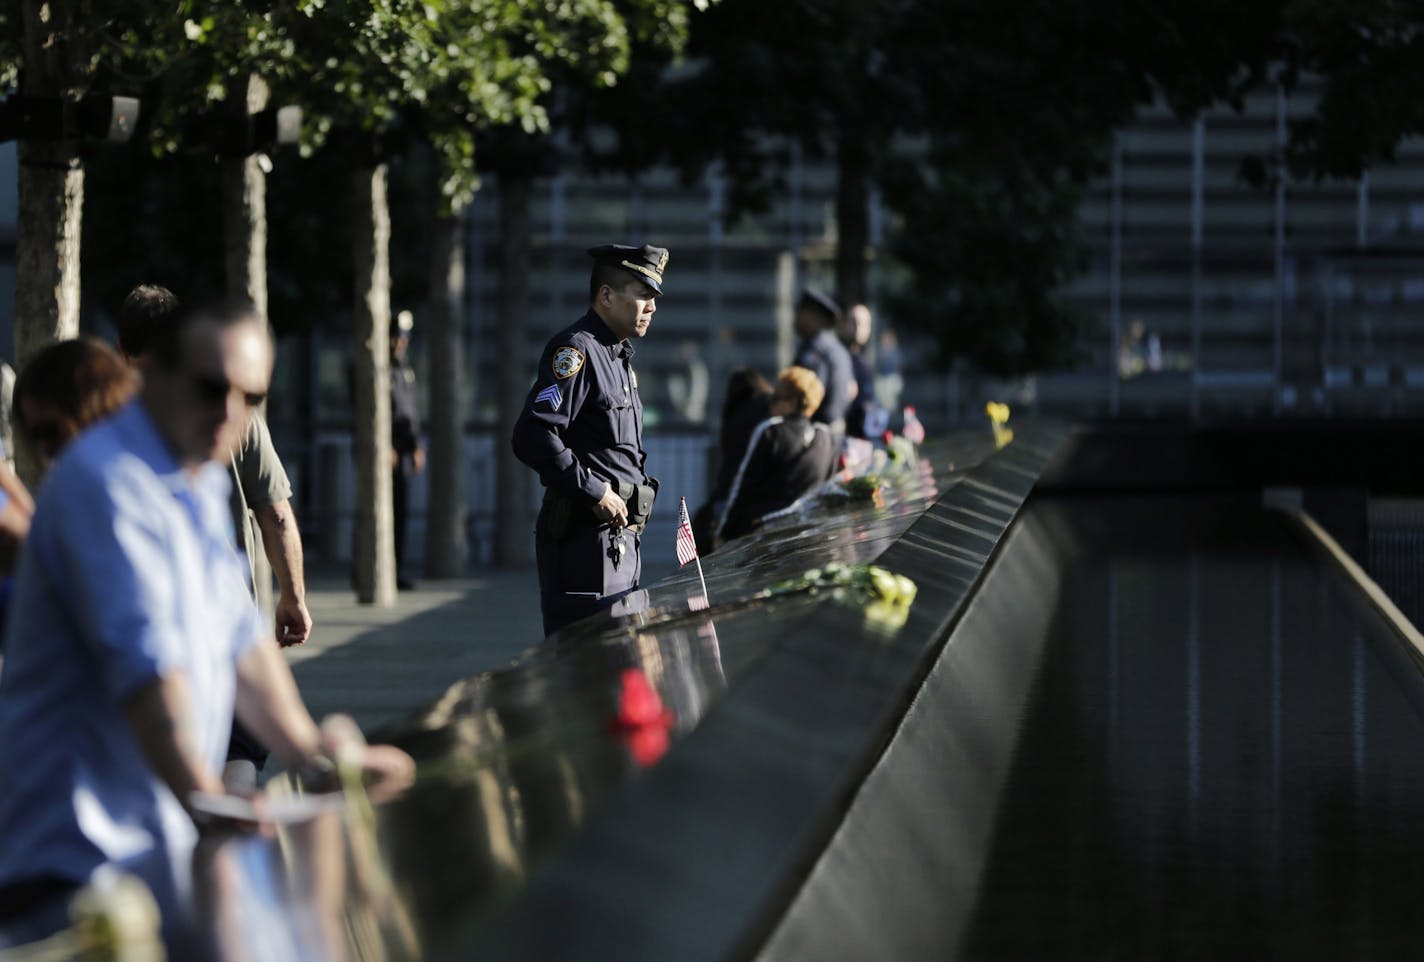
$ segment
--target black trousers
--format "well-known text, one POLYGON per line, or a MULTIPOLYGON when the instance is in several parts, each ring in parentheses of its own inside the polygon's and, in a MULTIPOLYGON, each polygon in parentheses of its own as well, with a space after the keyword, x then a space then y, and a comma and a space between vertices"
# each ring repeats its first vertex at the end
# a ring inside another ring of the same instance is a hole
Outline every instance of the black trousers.
POLYGON ((227 756, 227 761, 245 760, 253 763, 258 771, 261 771, 269 755, 268 751, 246 727, 235 716, 233 719, 227 756))
POLYGON ((549 635, 570 624, 598 611, 612 607, 637 589, 641 573, 641 533, 625 529, 615 532, 606 524, 574 525, 558 540, 545 533, 545 516, 542 510, 536 526, 535 548, 540 581, 541 611, 545 633, 549 635))
POLYGON ((405 552, 405 539, 409 494, 409 476, 403 464, 393 469, 392 478, 395 567, 398 575, 403 571, 403 560, 405 552))

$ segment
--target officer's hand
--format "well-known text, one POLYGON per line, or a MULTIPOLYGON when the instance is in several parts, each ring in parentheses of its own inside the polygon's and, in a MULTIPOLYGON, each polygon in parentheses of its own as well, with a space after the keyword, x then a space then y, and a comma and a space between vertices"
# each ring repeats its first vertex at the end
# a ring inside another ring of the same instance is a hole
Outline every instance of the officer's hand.
POLYGON ((616 527, 626 526, 628 522, 627 506, 625 501, 615 493, 610 484, 602 498, 593 508, 594 514, 599 520, 611 523, 616 527))
POLYGON ((416 474, 423 473, 426 462, 426 454, 423 447, 417 447, 414 451, 412 457, 413 469, 416 474))

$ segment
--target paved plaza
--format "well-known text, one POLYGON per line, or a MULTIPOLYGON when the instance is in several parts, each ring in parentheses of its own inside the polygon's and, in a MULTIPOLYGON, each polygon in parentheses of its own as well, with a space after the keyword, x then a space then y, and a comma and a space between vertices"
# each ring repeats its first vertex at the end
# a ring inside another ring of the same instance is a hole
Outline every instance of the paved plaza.
POLYGON ((366 731, 398 720, 437 697, 452 683, 471 674, 507 666, 520 652, 542 641, 537 574, 532 570, 489 570, 456 580, 420 583, 415 590, 400 593, 397 604, 389 609, 358 605, 346 576, 317 577, 308 581, 308 603, 315 626, 310 641, 287 652, 305 701, 316 718, 335 711, 350 713, 366 731))

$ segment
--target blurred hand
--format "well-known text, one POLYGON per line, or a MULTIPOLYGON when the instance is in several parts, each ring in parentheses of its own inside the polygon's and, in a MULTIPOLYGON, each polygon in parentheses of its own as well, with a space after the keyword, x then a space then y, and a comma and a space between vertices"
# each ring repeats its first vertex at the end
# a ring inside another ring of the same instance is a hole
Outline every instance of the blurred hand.
POLYGON ((234 833, 258 832, 265 835, 272 834, 273 826, 267 816, 267 798, 265 792, 258 790, 249 794, 211 793, 199 791, 191 792, 187 800, 186 808, 204 837, 220 837, 234 833))
POLYGON ((366 745, 363 750, 362 767, 367 793, 373 802, 380 802, 395 796, 410 786, 414 780, 416 768, 413 758, 403 750, 391 745, 366 745))
POLYGON ((304 601, 283 597, 277 603, 275 615, 275 634, 279 645, 284 648, 304 643, 309 638, 312 626, 312 620, 304 601))
POLYGON ((349 716, 339 714, 326 717, 321 724, 321 739, 323 751, 341 764, 359 760, 368 796, 375 803, 391 798, 413 784, 415 773, 415 762, 405 751, 390 745, 368 745, 356 724, 349 716))
POLYGON ((426 463, 426 454, 423 447, 417 447, 412 455, 413 469, 416 474, 423 473, 426 463))

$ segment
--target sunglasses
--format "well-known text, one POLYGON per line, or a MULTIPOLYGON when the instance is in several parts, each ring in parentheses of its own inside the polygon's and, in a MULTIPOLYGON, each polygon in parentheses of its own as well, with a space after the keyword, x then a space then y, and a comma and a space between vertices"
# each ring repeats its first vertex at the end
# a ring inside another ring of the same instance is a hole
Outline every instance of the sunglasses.
MULTIPOLYGON (((232 389, 230 381, 221 375, 190 373, 189 376, 196 395, 200 402, 214 406, 225 403, 232 389)), ((266 393, 254 393, 244 393, 243 398, 248 408, 259 407, 266 399, 266 393)))

